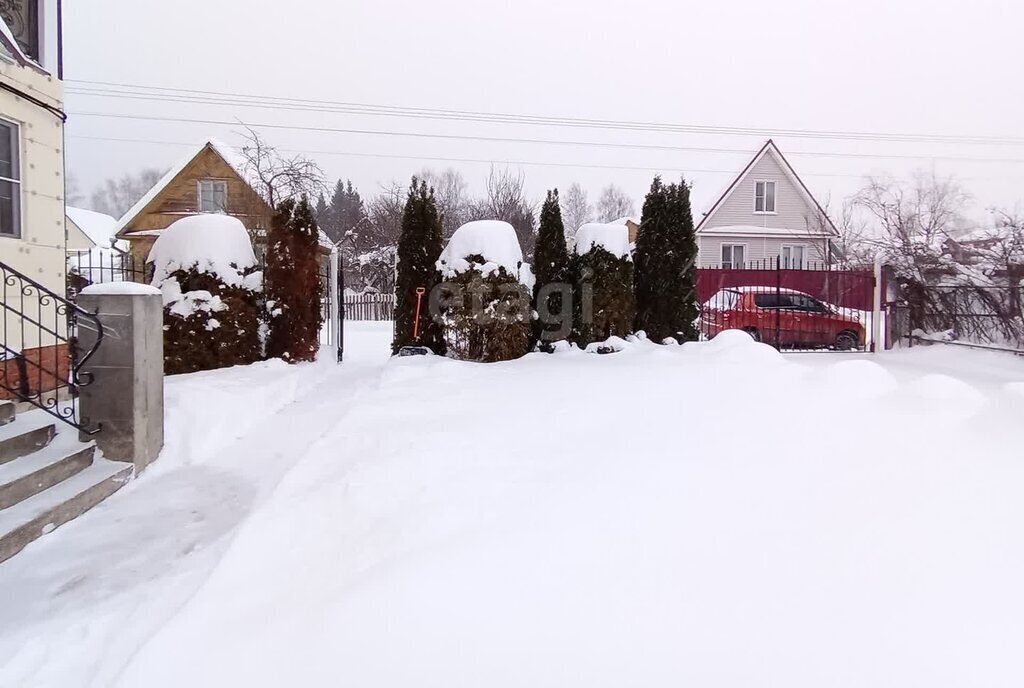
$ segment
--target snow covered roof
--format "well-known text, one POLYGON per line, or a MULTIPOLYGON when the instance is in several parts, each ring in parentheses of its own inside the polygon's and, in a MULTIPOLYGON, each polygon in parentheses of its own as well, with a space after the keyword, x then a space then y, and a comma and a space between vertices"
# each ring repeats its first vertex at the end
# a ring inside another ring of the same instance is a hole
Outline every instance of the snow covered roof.
POLYGON ((172 273, 179 269, 194 269, 215 275, 228 285, 239 285, 243 278, 239 271, 256 266, 256 259, 248 233, 241 221, 232 216, 210 213, 190 216, 178 220, 162 231, 155 241, 147 259, 154 264, 153 285, 159 285, 172 273))
POLYGON ((630 246, 628 230, 625 224, 605 223, 586 223, 577 230, 575 237, 575 250, 578 256, 588 252, 594 247, 600 246, 619 258, 628 258, 630 254, 630 246))
MULTIPOLYGON (((89 239, 96 247, 109 248, 116 234, 117 219, 109 215, 86 209, 70 206, 66 206, 66 215, 89 239)), ((118 242, 120 246, 126 242, 118 242)))
POLYGON ((240 157, 228 146, 213 139, 209 139, 197 147, 192 149, 168 170, 166 174, 151 187, 147 193, 134 204, 117 222, 115 231, 119 233, 146 208, 153 199, 160 193, 199 155, 208 147, 215 152, 244 180, 244 166, 240 157))
MULTIPOLYGON (((710 233, 713 229, 707 229, 703 227, 723 202, 737 189, 750 172, 765 155, 770 155, 776 162, 804 198, 809 206, 816 209, 824 219, 829 231, 825 233, 832 236, 838 236, 838 231, 831 220, 789 163, 772 139, 768 139, 762 147, 755 154, 738 175, 718 198, 712 206, 703 216, 696 228, 697 232, 703 234, 710 233)), ((764 227, 758 227, 760 234, 770 233, 764 227)))
POLYGON ((635 217, 631 216, 625 216, 612 221, 608 224, 625 225, 630 222, 638 226, 639 226, 640 222, 640 218, 635 217))
POLYGON ((459 227, 453 234, 438 261, 438 269, 447 277, 469 270, 473 265, 465 258, 477 255, 485 260, 484 266, 476 265, 485 275, 502 267, 511 275, 518 275, 523 259, 523 255, 515 230, 509 223, 495 220, 480 220, 467 223, 459 227))

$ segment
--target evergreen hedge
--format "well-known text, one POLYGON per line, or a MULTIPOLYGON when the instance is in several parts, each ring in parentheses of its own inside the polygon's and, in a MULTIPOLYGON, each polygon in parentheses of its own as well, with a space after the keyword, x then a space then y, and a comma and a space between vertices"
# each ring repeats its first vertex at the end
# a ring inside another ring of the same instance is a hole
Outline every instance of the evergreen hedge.
POLYGON ((596 245, 582 255, 577 255, 571 264, 574 277, 574 322, 573 341, 582 347, 615 336, 624 337, 632 331, 635 314, 634 291, 634 265, 628 256, 620 258, 602 247, 596 245))
MULTIPOLYGON (((164 368, 166 374, 187 373, 252 363, 261 359, 259 338, 260 310, 258 293, 243 286, 228 286, 214 275, 191 268, 172 272, 163 282, 164 290, 172 279, 180 288, 181 296, 172 300, 164 307, 164 368)), ((250 268, 243 276, 255 272, 257 268, 250 268)))
POLYGON ((321 302, 325 288, 320 277, 320 253, 319 232, 312 208, 303 196, 298 202, 289 198, 278 205, 269 231, 265 273, 265 293, 269 332, 266 344, 266 356, 273 358, 281 358, 290 363, 314 360, 319 346, 319 336, 323 319, 321 302))

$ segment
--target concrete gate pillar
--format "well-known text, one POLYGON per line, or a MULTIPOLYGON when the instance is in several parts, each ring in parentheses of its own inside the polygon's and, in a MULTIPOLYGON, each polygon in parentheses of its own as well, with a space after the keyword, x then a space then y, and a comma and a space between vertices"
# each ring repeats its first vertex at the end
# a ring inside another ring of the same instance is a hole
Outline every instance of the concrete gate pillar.
MULTIPOLYGON (((128 282, 120 282, 89 286, 82 291, 77 300, 79 306, 97 314, 103 328, 103 337, 98 349, 82 368, 82 373, 93 376, 92 382, 80 388, 79 413, 92 429, 98 424, 102 427, 97 435, 82 434, 82 439, 94 439, 107 459, 134 463, 137 475, 156 458, 163 446, 164 434, 163 378, 163 307, 161 293, 156 287, 128 282)), ((80 351, 89 351, 98 336, 91 323, 82 319, 77 332, 80 351)))

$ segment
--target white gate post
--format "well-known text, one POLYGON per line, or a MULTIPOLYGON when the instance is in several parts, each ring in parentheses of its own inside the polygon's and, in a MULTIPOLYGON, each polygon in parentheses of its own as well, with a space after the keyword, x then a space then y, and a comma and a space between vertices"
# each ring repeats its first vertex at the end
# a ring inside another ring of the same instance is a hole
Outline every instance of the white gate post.
POLYGON ((876 352, 885 348, 885 344, 882 338, 883 329, 882 324, 882 301, 883 297, 882 292, 882 266, 880 260, 876 258, 874 262, 874 279, 872 325, 872 340, 871 351, 876 352), (881 341, 881 347, 878 346, 881 341))
POLYGON ((330 344, 336 349, 341 335, 340 310, 341 306, 339 302, 342 297, 338 289, 339 277, 339 261, 340 251, 336 245, 330 255, 329 270, 330 307, 329 311, 331 339, 330 344))

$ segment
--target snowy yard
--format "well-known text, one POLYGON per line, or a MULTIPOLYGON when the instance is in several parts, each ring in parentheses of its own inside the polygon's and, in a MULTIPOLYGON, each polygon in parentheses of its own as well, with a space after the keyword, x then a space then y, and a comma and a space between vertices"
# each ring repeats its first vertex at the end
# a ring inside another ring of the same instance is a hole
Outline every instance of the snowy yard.
POLYGON ((85 516, 42 539, 0 566, 0 687, 229 686, 788 686, 1007 686, 1024 684, 1019 652, 1024 639, 1024 358, 932 347, 881 355, 781 354, 742 335, 674 348, 638 343, 615 355, 537 354, 504 364, 473 364, 429 356, 387 360, 390 324, 350 323, 345 365, 267 363, 168 379, 168 446, 145 475, 85 516))

